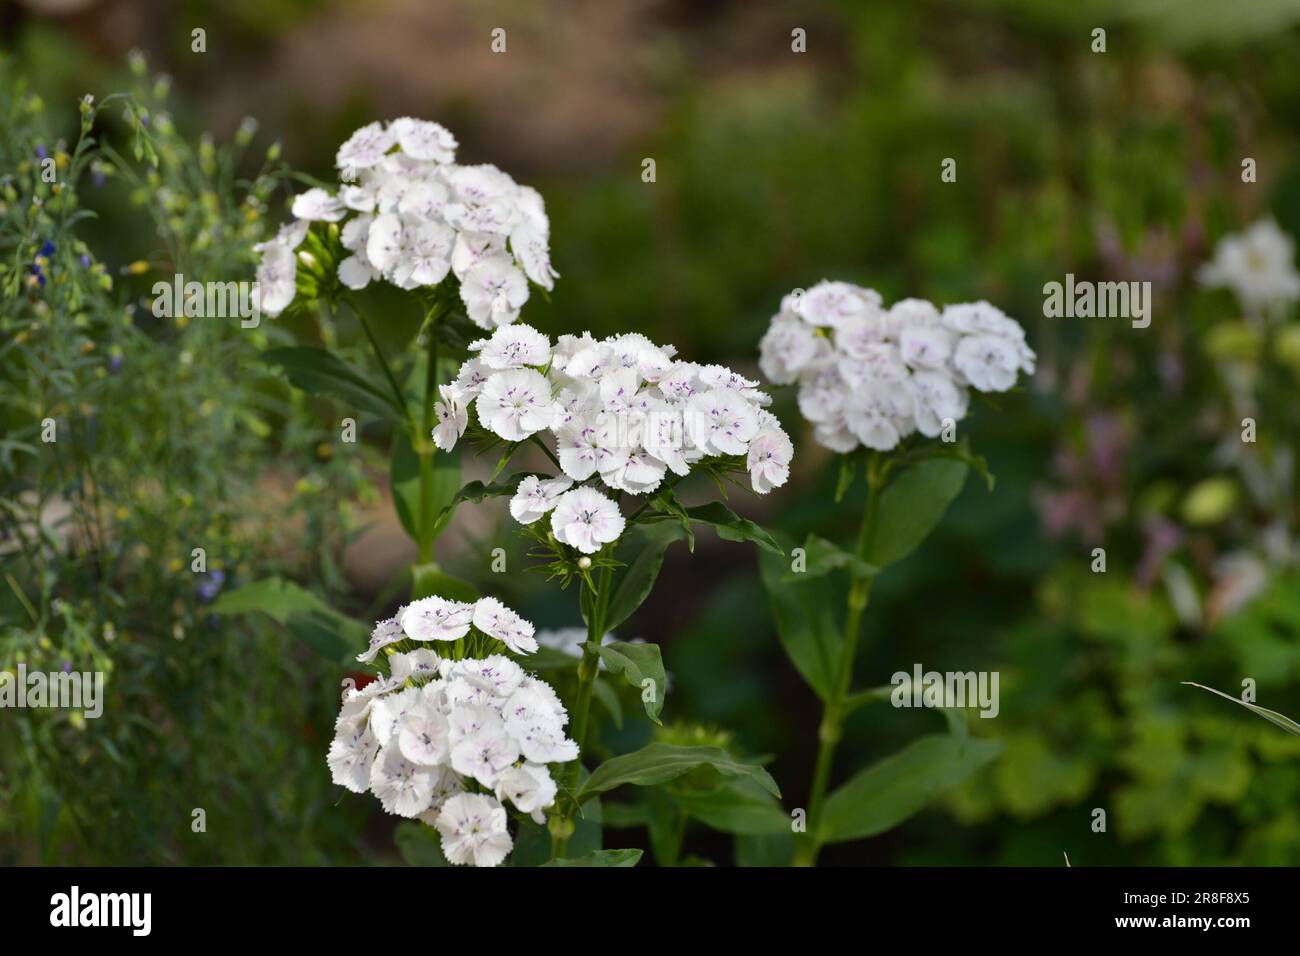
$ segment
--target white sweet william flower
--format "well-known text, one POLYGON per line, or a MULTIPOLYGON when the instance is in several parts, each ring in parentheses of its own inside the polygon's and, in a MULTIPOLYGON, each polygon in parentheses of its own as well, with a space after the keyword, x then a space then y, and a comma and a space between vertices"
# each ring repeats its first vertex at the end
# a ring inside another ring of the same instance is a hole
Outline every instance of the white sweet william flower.
POLYGON ((432 596, 414 601, 404 609, 401 615, 401 626, 407 636, 416 641, 453 641, 465 636, 469 631, 473 619, 474 605, 450 600, 437 596, 432 596))
POLYGON ((753 490, 760 494, 765 494, 786 483, 789 477, 790 464, 793 457, 793 444, 774 416, 766 412, 760 420, 759 431, 749 445, 746 465, 750 473, 753 490))
POLYGON ((366 254, 371 266, 382 273, 389 274, 399 260, 402 253, 403 226, 400 217, 394 213, 384 213, 374 218, 369 228, 366 247, 366 254))
POLYGON ((285 310, 292 301, 296 293, 296 277, 297 261, 293 248, 284 242, 272 241, 261 246, 259 250, 263 255, 255 276, 258 289, 260 311, 272 318, 285 310))
POLYGON ((530 366, 537 367, 544 366, 549 362, 551 353, 549 337, 526 325, 501 326, 488 338, 469 344, 469 351, 478 353, 484 367, 493 370, 518 369, 530 366))
POLYGON ((390 279, 396 285, 404 289, 436 285, 450 272, 450 256, 455 237, 454 231, 444 224, 432 222, 414 222, 404 226, 399 257, 392 265, 390 279))
POLYGON ((741 455, 746 453, 748 443, 758 431, 757 411, 742 395, 732 389, 716 388, 693 395, 688 402, 685 414, 687 428, 694 444, 708 454, 725 455, 741 455))
POLYGON ((953 364, 964 380, 977 389, 984 392, 1002 392, 1014 387, 1021 364, 1021 357, 1013 340, 989 334, 965 336, 958 344, 953 355, 953 364))
POLYGON ((809 324, 803 321, 799 316, 783 312, 774 318, 768 330, 760 341, 760 369, 769 380, 776 384, 790 384, 796 381, 800 372, 810 364, 819 354, 819 343, 823 341, 809 324))
MULTIPOLYGON (((656 344, 634 332, 598 341, 589 334, 561 336, 555 343, 526 326, 517 325, 497 330, 491 337, 470 345, 477 355, 463 365, 455 381, 465 394, 476 394, 473 407, 481 426, 512 442, 549 431, 554 441, 554 458, 566 479, 581 483, 597 477, 607 487, 632 495, 649 495, 659 488, 669 471, 682 478, 704 459, 725 457, 724 470, 735 469, 748 453, 771 400, 756 382, 722 365, 701 365, 674 360, 675 348, 656 344), (528 413, 537 408, 549 408, 550 421, 528 413)), ((573 513, 552 511, 564 483, 547 486, 539 477, 522 482, 510 506, 515 519, 528 525, 551 511, 551 530, 563 542, 591 554, 622 532, 621 519, 609 499, 592 490, 613 511, 600 510, 576 522, 573 513), (585 525, 589 517, 597 522, 594 532, 585 525)), ((754 460, 763 488, 783 480, 780 468, 788 466, 787 444, 769 435, 754 460)), ((818 350, 830 350, 829 340, 819 340, 818 350)), ((908 370, 899 360, 900 375, 908 370)))
POLYGON ((407 759, 396 746, 384 746, 371 768, 370 787, 387 812, 400 816, 411 818, 428 809, 432 800, 434 779, 433 768, 419 766, 407 759))
MULTIPOLYGON (((542 820, 558 794, 547 764, 577 759, 578 746, 563 733, 569 717, 554 690, 503 654, 457 660, 442 658, 426 647, 386 656, 392 673, 345 695, 327 757, 333 781, 355 792, 373 791, 387 812, 420 820, 441 830, 445 854, 450 861, 495 866, 511 848, 505 809, 498 800, 477 791, 496 791, 519 812, 542 820), (479 810, 494 810, 486 824, 475 823, 479 810), (486 850, 475 855, 476 840, 487 833, 486 850)), ((414 635, 448 631, 469 634, 470 623, 457 623, 468 610, 473 618, 475 647, 487 638, 515 651, 535 648, 532 625, 492 598, 466 606, 439 598, 425 598, 400 612, 397 619, 410 621, 414 635)), ((378 627, 384 641, 393 636, 393 620, 378 627)))
POLYGON ((521 686, 527 682, 528 678, 520 665, 503 655, 498 654, 482 659, 474 659, 458 661, 450 665, 447 673, 453 677, 459 677, 476 686, 490 691, 494 698, 508 698, 521 686))
POLYGON ((521 441, 549 426, 554 417, 554 406, 551 395, 551 387, 545 377, 533 369, 513 369, 494 374, 487 379, 478 395, 475 405, 479 420, 483 426, 507 441, 521 441))
POLYGON ((450 733, 448 721, 445 715, 433 707, 422 704, 405 713, 399 725, 397 743, 402 756, 416 765, 431 766, 446 762, 450 749, 449 739, 450 733))
POLYGON ((421 681, 439 676, 441 659, 435 652, 427 648, 418 648, 407 653, 395 652, 388 656, 392 679, 404 682, 409 679, 421 681))
POLYGON ((353 792, 364 793, 369 788, 371 770, 380 747, 367 722, 360 727, 348 726, 340 728, 330 746, 327 756, 327 761, 333 782, 353 792))
POLYGON ((545 822, 544 808, 549 806, 554 802, 558 789, 546 766, 527 762, 518 766, 509 768, 499 775, 495 789, 498 800, 504 801, 509 800, 519 812, 530 814, 535 823, 541 824, 545 822))
POLYGON ((441 164, 453 163, 458 144, 453 134, 439 123, 406 117, 392 121, 390 128, 396 139, 398 145, 405 154, 417 160, 426 160, 441 164))
POLYGON ((614 502, 596 490, 586 487, 581 487, 562 494, 552 513, 551 526, 556 539, 575 548, 585 554, 593 554, 600 550, 603 545, 617 540, 624 528, 625 521, 614 502))
POLYGON ((572 481, 564 477, 544 480, 533 474, 521 480, 516 492, 512 498, 509 507, 512 517, 522 524, 529 524, 543 517, 554 508, 560 496, 572 487, 572 481))
POLYGON ((864 289, 845 282, 824 281, 812 287, 799 300, 795 311, 814 326, 835 327, 851 317, 861 315, 874 307, 878 308, 881 302, 880 296, 872 290, 864 289))
POLYGON ((941 370, 946 368, 953 351, 952 335, 945 329, 936 324, 927 326, 909 326, 902 329, 899 336, 901 358, 912 369, 941 370))
POLYGON ((482 728, 470 734, 462 736, 452 746, 450 754, 451 766, 457 773, 475 780, 485 787, 493 787, 500 773, 519 759, 520 743, 500 725, 482 728))
POLYGON ((917 371, 911 378, 909 382, 915 419, 918 431, 927 437, 933 438, 941 436, 946 422, 956 423, 965 417, 969 403, 968 392, 956 384, 947 373, 935 371, 917 371))
POLYGON ((377 622, 372 631, 367 650, 358 656, 357 660, 361 662, 370 662, 385 647, 403 639, 405 635, 398 616, 377 622))
POLYGON ((339 265, 338 274, 340 282, 349 289, 358 290, 364 288, 380 275, 361 254, 354 254, 342 260, 339 265))
POLYGON ((626 456, 626 450, 619 447, 616 442, 617 423, 611 417, 601 414, 594 417, 582 417, 576 418, 556 432, 557 456, 564 474, 575 481, 585 481, 598 471, 607 472, 619 467, 626 456))
POLYGON ((479 630, 501 641, 514 653, 531 653, 537 650, 538 645, 533 637, 534 626, 494 598, 486 597, 481 599, 474 605, 473 624, 479 630))
POLYGON ((341 145, 336 155, 336 165, 344 174, 344 179, 353 179, 357 171, 377 165, 394 143, 394 134, 380 122, 374 122, 355 131, 349 139, 341 145))
MULTIPOLYGON (((529 296, 529 281, 550 291, 558 274, 550 263, 549 224, 541 195, 492 165, 462 166, 455 164, 456 139, 439 123, 405 116, 387 124, 376 121, 357 130, 338 150, 336 158, 340 182, 336 193, 314 186, 293 199, 291 210, 304 235, 313 222, 340 223, 339 240, 350 255, 339 257, 338 280, 344 287, 358 291, 380 277, 404 290, 438 286, 453 273, 468 315, 481 327, 488 330, 514 321, 529 296)), ((265 313, 276 316, 294 298, 293 262, 284 249, 262 245, 265 313)))
MULTIPOLYGON (((814 437, 821 445, 843 454, 862 446, 886 452, 917 430, 927 437, 941 436, 945 420, 959 421, 968 413, 968 387, 996 393, 1014 387, 1020 373, 1033 374, 1036 358, 1026 341, 1022 326, 985 301, 947 306, 942 312, 924 299, 903 299, 885 311, 877 293, 844 283, 823 282, 797 299, 787 296, 763 340, 761 368, 774 382, 798 384, 797 401, 800 412, 814 427, 814 437)), ((753 472, 757 461, 770 462, 773 476, 782 474, 773 459, 763 457, 776 448, 769 436, 747 459, 756 488, 768 480, 753 472)))
POLYGON ((849 396, 845 403, 844 417, 847 427, 867 448, 884 451, 894 448, 901 439, 915 430, 912 414, 911 399, 908 392, 886 383, 873 383, 864 386, 849 396))
POLYGON ((647 451, 633 450, 620 457, 615 466, 607 470, 601 472, 601 478, 608 486, 627 493, 637 495, 651 493, 659 486, 665 476, 667 468, 666 464, 647 451))
POLYGON ((527 278, 508 256, 500 255, 486 258, 475 264, 461 280, 460 294, 469 318, 481 328, 490 329, 513 322, 519 316, 519 310, 528 298, 527 278))
POLYGON ((468 411, 463 399, 462 390, 453 384, 444 384, 439 386, 440 401, 435 402, 434 411, 439 424, 433 430, 432 437, 437 448, 444 451, 451 451, 458 440, 464 433, 468 424, 468 411))
POLYGON ((508 831, 505 810, 497 800, 484 795, 464 793, 446 799, 434 824, 440 834, 443 853, 449 863, 456 865, 471 864, 481 867, 498 866, 514 846, 508 831))

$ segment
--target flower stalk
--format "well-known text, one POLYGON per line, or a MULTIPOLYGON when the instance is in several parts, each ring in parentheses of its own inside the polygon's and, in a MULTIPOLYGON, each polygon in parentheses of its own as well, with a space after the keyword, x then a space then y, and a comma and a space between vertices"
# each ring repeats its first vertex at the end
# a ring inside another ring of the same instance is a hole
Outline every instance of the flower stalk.
MULTIPOLYGON (((842 736, 843 723, 849 711, 848 702, 862 621, 869 599, 874 575, 850 566, 850 584, 847 601, 844 629, 831 698, 825 702, 818 734, 819 744, 810 794, 806 837, 796 852, 795 863, 800 866, 814 866, 822 844, 820 832, 823 809, 836 749, 842 736)), ((867 466, 868 498, 860 525, 855 554, 860 562, 864 562, 879 503, 879 496, 886 480, 887 466, 882 466, 879 458, 873 455, 867 466)))

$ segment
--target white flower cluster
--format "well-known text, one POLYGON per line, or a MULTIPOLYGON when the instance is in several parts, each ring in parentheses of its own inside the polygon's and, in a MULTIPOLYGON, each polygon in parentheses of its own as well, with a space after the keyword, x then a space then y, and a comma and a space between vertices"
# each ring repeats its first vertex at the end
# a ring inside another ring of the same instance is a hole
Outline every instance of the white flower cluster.
POLYGON ((775 384, 799 383, 798 404, 802 415, 815 425, 815 440, 834 451, 846 454, 860 445, 885 452, 914 432, 936 438, 943 431, 945 420, 960 421, 968 411, 970 387, 983 392, 1004 392, 1015 385, 1019 371, 1033 374, 1036 356, 1026 343, 1023 327, 987 302, 950 305, 941 311, 928 301, 906 298, 886 310, 877 292, 844 282, 823 281, 801 295, 788 295, 760 343, 760 369, 775 384))
POLYGON ((573 485, 598 477, 607 487, 637 496, 655 491, 669 472, 684 477, 693 465, 712 457, 743 456, 755 492, 765 493, 787 481, 794 447, 777 420, 765 407, 771 399, 753 382, 724 367, 677 361, 672 346, 658 346, 634 332, 597 341, 590 334, 561 336, 553 347, 548 337, 525 324, 499 328, 490 337, 469 345, 477 355, 464 363, 455 382, 441 387, 434 441, 440 449, 449 450, 466 430, 471 403, 482 427, 514 443, 550 431, 563 475, 551 479, 525 478, 510 506, 513 517, 528 524, 552 512, 552 529, 558 539, 589 555, 619 536, 625 523, 613 501, 594 488, 573 485))
POLYGON ((1198 280, 1207 287, 1228 287, 1248 312, 1257 313, 1283 307, 1300 300, 1300 275, 1294 265, 1294 241, 1271 220, 1260 220, 1251 225, 1244 233, 1228 235, 1218 242, 1212 259, 1200 267, 1198 280))
POLYGON ((263 257, 257 273, 263 313, 276 316, 295 298, 296 252, 312 222, 340 223, 342 245, 350 254, 338 265, 339 282, 355 290, 380 277, 403 289, 437 285, 451 272, 459 279, 460 296, 470 319, 486 331, 514 321, 529 295, 529 280, 550 291, 557 276, 549 259, 549 223, 541 195, 492 165, 459 165, 454 162, 457 143, 453 135, 438 123, 402 117, 389 123, 374 122, 356 131, 338 150, 336 161, 341 183, 336 195, 315 187, 297 196, 291 205, 295 221, 282 228, 275 238, 256 247, 263 257))
MULTIPOLYGON (((371 789, 387 812, 420 820, 438 829, 443 852, 449 863, 496 866, 514 846, 507 826, 505 803, 541 823, 558 790, 547 765, 578 759, 578 745, 564 735, 569 715, 553 689, 502 654, 454 660, 440 656, 428 647, 388 654, 391 673, 345 695, 327 760, 335 783, 359 794, 371 789)), ((367 661, 396 641, 457 641, 478 631, 517 652, 536 651, 532 625, 491 597, 469 604, 432 597, 415 601, 375 627, 368 650, 357 659, 367 661)))

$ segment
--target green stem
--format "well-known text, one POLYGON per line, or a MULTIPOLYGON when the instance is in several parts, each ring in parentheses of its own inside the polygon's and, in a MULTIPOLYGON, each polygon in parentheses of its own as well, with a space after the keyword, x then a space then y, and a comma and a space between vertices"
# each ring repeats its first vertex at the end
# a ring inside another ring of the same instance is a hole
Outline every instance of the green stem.
MULTIPOLYGON (((566 770, 566 787, 571 795, 575 795, 580 783, 581 759, 586 750, 586 741, 594 686, 599 667, 599 650, 604 630, 603 623, 610 589, 609 568, 601 568, 599 590, 588 590, 588 634, 577 669, 578 685, 577 698, 573 709, 571 733, 579 748, 579 756, 566 770)), ((565 809, 551 819, 552 859, 563 857, 574 828, 574 817, 578 809, 576 797, 565 802, 565 809)), ((589 587, 584 581, 583 588, 589 587)))
MULTIPOLYGON (((795 864, 802 866, 814 866, 822 844, 820 832, 822 814, 836 749, 841 738, 844 719, 847 715, 846 704, 852 684, 853 670, 862 621, 869 599, 873 577, 852 571, 841 648, 830 699, 825 702, 818 734, 819 743, 809 800, 806 837, 796 855, 795 864)), ((878 504, 879 494, 884 482, 884 472, 873 459, 868 465, 869 494, 859 531, 856 552, 858 558, 864 560, 878 504)))
POLYGON ((433 544, 435 536, 435 509, 433 457, 435 446, 431 443, 435 417, 434 407, 437 394, 437 346, 436 325, 429 324, 425 332, 428 338, 428 348, 421 431, 413 445, 419 457, 419 480, 418 557, 421 564, 433 561, 433 544))
MULTIPOLYGON (((398 405, 403 410, 407 409, 406 398, 386 358, 378 341, 364 315, 350 299, 345 300, 356 316, 381 367, 398 405)), ((410 427, 414 430, 414 422, 407 411, 407 420, 410 427)))

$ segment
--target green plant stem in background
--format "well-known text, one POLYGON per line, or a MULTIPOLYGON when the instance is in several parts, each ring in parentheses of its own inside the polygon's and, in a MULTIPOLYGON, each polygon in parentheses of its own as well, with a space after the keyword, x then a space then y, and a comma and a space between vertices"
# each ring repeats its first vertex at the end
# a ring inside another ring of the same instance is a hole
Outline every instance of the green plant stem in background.
POLYGON ((574 828, 574 820, 577 810, 576 792, 580 782, 581 760, 586 750, 586 742, 594 685, 598 674, 600 657, 599 650, 604 634, 604 622, 611 588, 609 568, 601 568, 598 587, 594 589, 583 583, 584 602, 588 607, 587 620, 588 628, 587 637, 577 669, 578 689, 572 717, 572 738, 579 746, 579 756, 566 770, 565 785, 573 799, 566 802, 564 811, 551 818, 550 827, 552 838, 552 859, 563 857, 574 828))
POLYGON ((435 536, 435 512, 433 455, 436 447, 431 443, 435 416, 434 408, 437 392, 437 343, 435 315, 424 331, 428 340, 427 360, 420 434, 415 436, 412 444, 419 457, 419 509, 417 529, 418 533, 418 558, 421 564, 433 561, 433 544, 435 536))
MULTIPOLYGON (((869 600, 873 576, 850 570, 850 583, 842 643, 831 697, 825 702, 818 734, 819 744, 809 801, 806 836, 795 857, 795 865, 810 866, 815 864, 821 845, 820 828, 822 810, 833 764, 834 754, 842 735, 843 722, 847 714, 846 704, 851 687, 855 658, 863 616, 869 600)), ((864 561, 885 475, 874 457, 867 466, 868 497, 859 531, 855 554, 864 561)))

